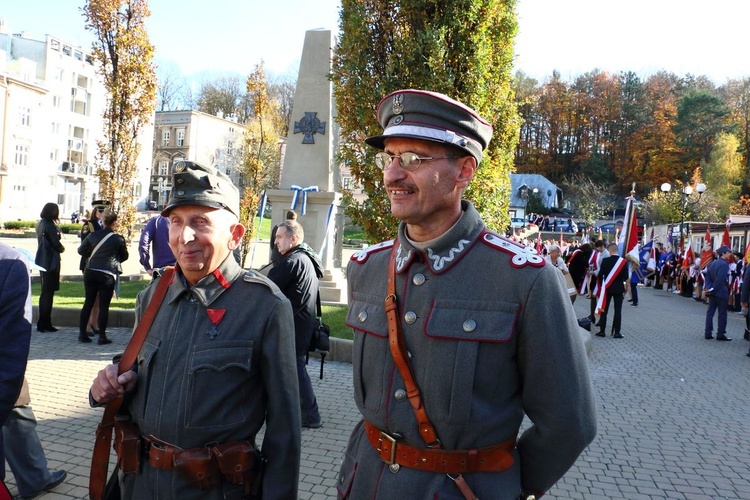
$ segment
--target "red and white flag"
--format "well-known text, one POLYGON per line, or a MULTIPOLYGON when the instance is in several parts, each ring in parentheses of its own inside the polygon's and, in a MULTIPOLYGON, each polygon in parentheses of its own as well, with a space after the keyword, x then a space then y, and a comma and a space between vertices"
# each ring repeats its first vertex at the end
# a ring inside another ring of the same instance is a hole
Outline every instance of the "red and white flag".
POLYGON ((706 228, 706 233, 704 241, 704 245, 701 251, 701 256, 700 269, 705 269, 708 265, 713 259, 713 249, 712 238, 709 229, 708 224, 706 228))

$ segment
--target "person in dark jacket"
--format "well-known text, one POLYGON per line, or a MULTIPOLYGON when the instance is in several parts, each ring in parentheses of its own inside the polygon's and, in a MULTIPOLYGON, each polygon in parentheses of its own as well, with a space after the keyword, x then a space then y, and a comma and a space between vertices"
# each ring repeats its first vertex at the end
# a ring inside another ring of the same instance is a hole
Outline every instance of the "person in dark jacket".
MULTIPOLYGON (((275 243, 276 234, 278 229, 281 224, 277 224, 272 228, 270 238, 271 243, 270 247, 269 258, 271 264, 275 265, 282 260, 283 256, 279 251, 275 243)), ((288 210, 285 215, 285 220, 297 220, 297 213, 293 210, 288 210)))
POLYGON ((614 338, 619 339, 623 338, 621 331, 621 317, 623 297, 625 292, 625 282, 629 277, 629 265, 627 261, 618 255, 618 246, 615 242, 608 246, 609 257, 602 259, 599 275, 598 274, 600 294, 604 293, 606 298, 604 301, 599 323, 600 329, 595 335, 605 337, 606 324, 610 301, 614 303, 614 314, 612 328, 612 333, 614 338))
POLYGON ((124 239, 121 235, 114 233, 118 214, 106 210, 103 218, 104 230, 94 232, 85 238, 78 249, 78 253, 88 260, 84 272, 85 301, 81 312, 79 324, 79 342, 91 342, 86 330, 90 314, 97 296, 99 296, 98 335, 98 343, 102 345, 112 343, 106 336, 106 331, 108 320, 109 307, 114 291, 116 278, 122 272, 121 263, 129 258, 127 246, 124 239))
POLYGON ((40 271, 41 281, 41 291, 39 301, 39 316, 37 324, 37 332, 56 332, 57 328, 52 325, 51 316, 55 291, 59 290, 61 261, 61 254, 65 249, 61 242, 61 233, 56 224, 59 220, 59 206, 55 203, 46 203, 40 214, 41 219, 36 226, 38 245, 35 261, 36 264, 44 269, 40 271))
POLYGON ((704 287, 708 301, 709 306, 707 310, 706 315, 704 335, 705 339, 713 339, 713 318, 718 308, 718 326, 716 339, 722 341, 730 341, 732 339, 726 335, 727 315, 729 292, 729 262, 732 258, 731 248, 723 244, 717 251, 718 258, 709 264, 705 277, 704 287))
MULTIPOLYGON (((92 209, 88 220, 84 219, 80 233, 80 239, 83 241, 88 235, 105 228, 102 220, 104 211, 110 206, 110 202, 106 200, 96 200, 92 202, 92 209)), ((97 296, 94 302, 86 328, 86 332, 90 337, 99 333, 98 323, 99 307, 99 300, 97 296)), ((79 268, 84 273, 86 265, 86 257, 81 256, 79 268)))
POLYGON ((319 411, 311 381, 306 369, 306 356, 316 322, 316 304, 319 284, 318 279, 323 276, 322 265, 318 257, 310 247, 304 243, 304 231, 300 224, 292 220, 287 220, 278 225, 274 242, 282 257, 269 272, 268 278, 276 284, 290 301, 294 313, 295 335, 295 345, 301 409, 302 427, 311 428, 319 428, 321 424, 319 411))
MULTIPOLYGON (((567 266, 574 283, 580 295, 582 287, 583 282, 586 277, 589 266, 588 262, 594 248, 589 243, 585 243, 578 249, 573 252, 568 259, 567 266)), ((577 295, 572 295, 570 300, 574 303, 577 295)))

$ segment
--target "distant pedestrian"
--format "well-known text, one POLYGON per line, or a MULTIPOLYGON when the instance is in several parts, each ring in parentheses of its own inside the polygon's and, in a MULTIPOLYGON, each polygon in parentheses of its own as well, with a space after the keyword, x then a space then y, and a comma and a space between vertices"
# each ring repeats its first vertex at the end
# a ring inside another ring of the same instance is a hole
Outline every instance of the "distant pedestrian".
POLYGON ((108 210, 104 215, 104 230, 93 233, 84 240, 77 252, 88 260, 84 275, 85 301, 80 315, 78 340, 85 343, 91 342, 86 329, 90 314, 97 296, 99 300, 100 309, 98 317, 98 343, 102 345, 112 343, 105 334, 108 323, 109 306, 114 292, 116 279, 122 271, 121 263, 128 259, 128 251, 124 238, 114 232, 118 215, 108 210))
POLYGON ((625 289, 625 282, 629 277, 629 266, 627 260, 617 254, 619 246, 615 243, 611 243, 607 249, 609 255, 602 260, 598 275, 599 289, 598 311, 601 316, 598 324, 601 329, 595 334, 601 337, 605 336, 607 318, 610 302, 614 303, 614 311, 611 331, 614 338, 619 339, 623 338, 621 331, 621 318, 623 297, 625 289))
MULTIPOLYGON (((89 235, 104 228, 102 217, 106 208, 110 206, 110 202, 106 200, 96 200, 92 202, 92 208, 89 219, 84 221, 80 233, 81 242, 89 235)), ((98 319, 99 313, 99 300, 98 295, 94 301, 89 319, 86 326, 86 332, 90 335, 99 335, 98 319)), ((86 266, 86 258, 82 256, 79 265, 79 269, 84 273, 86 266)))
MULTIPOLYGON (((278 229, 281 224, 277 224, 272 228, 270 238, 270 243, 269 258, 270 262, 274 265, 281 261, 283 257, 282 253, 278 249, 275 242, 276 234, 278 229)), ((294 210, 287 210, 285 216, 285 220, 289 220, 296 221, 298 216, 294 210)))
POLYGON ((57 328, 52 325, 51 316, 55 291, 59 290, 60 281, 61 255, 65 250, 61 242, 61 233, 59 227, 55 224, 59 223, 59 206, 55 203, 46 203, 40 214, 41 219, 36 226, 36 231, 38 246, 34 263, 45 270, 40 270, 41 284, 41 291, 39 299, 37 332, 56 332, 57 328))
POLYGON ((154 270, 159 270, 165 267, 174 265, 176 261, 175 257, 169 245, 169 219, 159 214, 150 219, 142 231, 139 241, 139 261, 149 275, 153 276, 154 270), (153 251, 153 266, 151 260, 151 248, 153 251))
POLYGON ((732 259, 731 249, 727 246, 723 245, 717 251, 718 258, 714 260, 709 264, 705 275, 704 292, 707 298, 709 306, 706 315, 704 335, 706 339, 713 339, 713 318, 718 309, 718 323, 716 339, 722 341, 730 341, 732 339, 726 335, 727 313, 729 294, 729 265, 728 261, 732 259))
POLYGON ((301 408, 301 424, 303 428, 319 428, 322 423, 317 402, 306 366, 307 349, 310 343, 316 323, 316 307, 319 291, 319 278, 323 278, 323 268, 319 257, 304 242, 304 230, 297 221, 289 220, 279 223, 274 243, 283 257, 277 262, 268 274, 268 278, 276 284, 290 301, 294 314, 295 336, 295 349, 301 408))

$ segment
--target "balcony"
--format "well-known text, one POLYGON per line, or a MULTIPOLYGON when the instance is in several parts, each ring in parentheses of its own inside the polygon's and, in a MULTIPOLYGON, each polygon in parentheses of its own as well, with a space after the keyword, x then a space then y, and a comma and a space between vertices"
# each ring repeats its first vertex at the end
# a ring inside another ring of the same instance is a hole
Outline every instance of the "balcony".
POLYGON ((63 161, 59 168, 59 172, 60 172, 67 177, 89 176, 93 175, 93 168, 89 165, 67 161, 63 161))

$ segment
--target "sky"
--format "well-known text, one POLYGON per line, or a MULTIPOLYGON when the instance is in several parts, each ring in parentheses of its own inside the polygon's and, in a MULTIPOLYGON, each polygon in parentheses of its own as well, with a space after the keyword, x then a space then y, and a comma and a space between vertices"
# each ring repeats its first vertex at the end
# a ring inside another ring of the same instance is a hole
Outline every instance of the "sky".
MULTIPOLYGON (((728 79, 750 76, 746 25, 750 15, 750 0, 630 0, 626 2, 607 0, 518 0, 519 31, 516 40, 516 69, 542 81, 556 70, 568 81, 583 73, 597 69, 611 72, 634 71, 643 78, 663 69, 678 74, 706 75, 719 85, 728 79)), ((269 75, 289 75, 296 77, 306 30, 323 28, 338 32, 339 0, 150 0, 152 14, 147 23, 156 61, 161 68, 172 68, 186 76, 235 73, 247 76, 262 59, 269 75)), ((87 49, 92 36, 86 32, 80 10, 84 0, 1 0, 0 17, 4 18, 11 32, 25 31, 39 39, 48 33, 87 49)))

